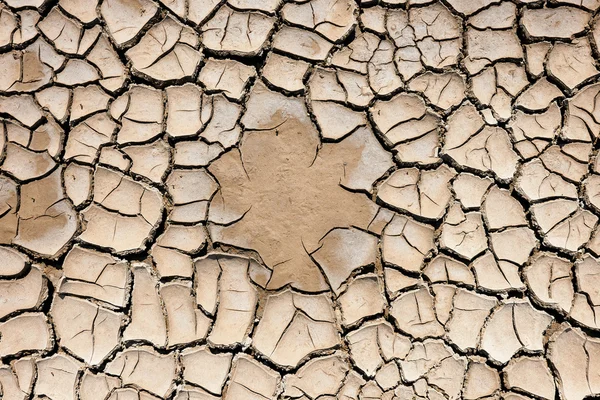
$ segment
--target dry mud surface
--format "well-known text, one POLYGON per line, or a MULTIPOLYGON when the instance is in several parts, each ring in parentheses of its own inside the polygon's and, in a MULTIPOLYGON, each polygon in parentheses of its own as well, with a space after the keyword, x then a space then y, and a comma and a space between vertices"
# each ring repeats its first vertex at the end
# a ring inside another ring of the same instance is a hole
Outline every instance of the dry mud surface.
POLYGON ((600 397, 600 127, 599 0, 0 0, 0 398, 7 400, 259 400, 550 399, 579 400, 600 397))

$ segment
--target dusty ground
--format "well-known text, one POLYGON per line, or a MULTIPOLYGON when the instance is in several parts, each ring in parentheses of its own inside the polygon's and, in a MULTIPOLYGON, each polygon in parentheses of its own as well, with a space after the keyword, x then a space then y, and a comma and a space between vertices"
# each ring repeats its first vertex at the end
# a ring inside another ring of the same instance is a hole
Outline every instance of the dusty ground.
POLYGON ((155 0, 0 0, 0 399, 39 400, 378 399, 551 399, 578 400, 600 395, 600 162, 597 152, 600 132, 599 75, 600 24, 595 22, 600 0, 155 0))

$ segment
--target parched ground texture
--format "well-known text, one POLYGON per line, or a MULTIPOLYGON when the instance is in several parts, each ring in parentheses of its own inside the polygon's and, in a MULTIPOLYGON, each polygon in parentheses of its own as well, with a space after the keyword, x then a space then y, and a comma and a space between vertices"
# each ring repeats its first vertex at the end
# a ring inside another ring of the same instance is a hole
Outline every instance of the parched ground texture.
POLYGON ((319 399, 324 400, 579 399, 600 398, 600 87, 600 0, 0 0, 0 398, 7 400, 188 400, 319 399))

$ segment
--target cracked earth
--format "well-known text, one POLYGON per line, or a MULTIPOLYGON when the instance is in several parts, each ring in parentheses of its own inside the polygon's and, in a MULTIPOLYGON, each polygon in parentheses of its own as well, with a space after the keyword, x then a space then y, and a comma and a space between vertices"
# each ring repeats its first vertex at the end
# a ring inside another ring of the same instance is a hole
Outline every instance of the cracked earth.
POLYGON ((600 0, 0 0, 0 398, 7 400, 316 400, 479 400, 577 400, 600 398, 600 155, 600 0))

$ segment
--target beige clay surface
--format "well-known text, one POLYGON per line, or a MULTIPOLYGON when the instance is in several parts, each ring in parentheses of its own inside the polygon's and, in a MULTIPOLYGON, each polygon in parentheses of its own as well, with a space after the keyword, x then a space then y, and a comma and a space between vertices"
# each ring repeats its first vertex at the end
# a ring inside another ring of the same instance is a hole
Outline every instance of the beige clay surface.
POLYGON ((599 0, 0 0, 0 398, 4 400, 378 400, 580 400, 600 397, 600 41, 599 0))

